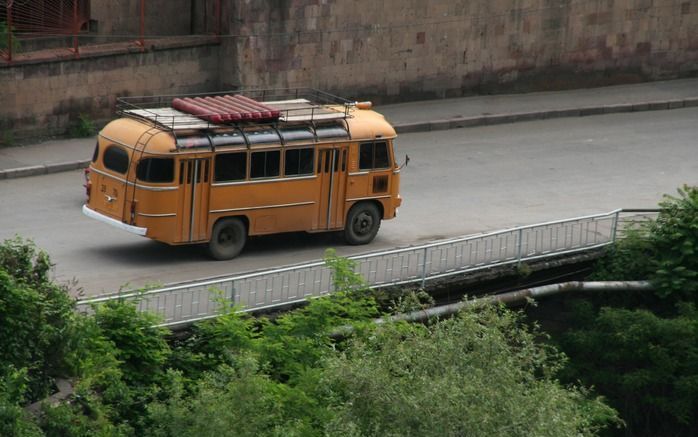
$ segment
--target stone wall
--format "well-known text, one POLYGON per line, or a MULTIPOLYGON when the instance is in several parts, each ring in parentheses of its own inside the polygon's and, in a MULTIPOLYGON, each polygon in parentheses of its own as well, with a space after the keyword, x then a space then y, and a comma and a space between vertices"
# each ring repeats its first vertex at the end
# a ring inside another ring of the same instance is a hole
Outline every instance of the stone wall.
MULTIPOLYGON (((0 131, 13 130, 15 134, 62 133, 82 112, 97 120, 113 117, 113 106, 117 95, 165 94, 210 91, 239 87, 285 87, 310 86, 353 98, 383 102, 456 96, 467 94, 568 88, 695 75, 698 71, 698 0, 223 0, 223 37, 220 47, 200 37, 170 38, 170 42, 149 40, 145 54, 126 42, 119 48, 84 47, 80 59, 72 59, 63 48, 40 59, 28 56, 12 65, 0 62, 0 131)), ((216 0, 148 0, 149 33, 175 35, 211 32, 216 0)), ((139 0, 92 1, 92 17, 100 21, 100 34, 136 31, 139 0)))
MULTIPOLYGON (((165 36, 190 34, 192 25, 191 21, 192 3, 196 8, 196 0, 146 0, 144 12, 144 31, 145 35, 165 36)), ((102 0, 96 1, 92 0, 90 4, 90 15, 92 20, 96 20, 98 35, 138 35, 140 28, 140 0, 102 0)))
POLYGON ((223 86, 311 86, 355 97, 369 97, 383 101, 456 96, 471 93, 566 88, 694 75, 698 70, 698 0, 294 0, 255 1, 230 0, 225 3, 227 32, 238 37, 225 39, 223 53, 229 61, 222 63, 223 86))
POLYGON ((116 53, 101 53, 83 54, 80 59, 51 60, 0 67, 0 126, 0 132, 11 130, 15 138, 48 134, 62 134, 77 121, 80 114, 85 114, 94 120, 103 121, 114 117, 116 96, 170 94, 215 91, 218 87, 218 45, 209 42, 172 42, 151 47, 144 53, 122 50, 116 53))

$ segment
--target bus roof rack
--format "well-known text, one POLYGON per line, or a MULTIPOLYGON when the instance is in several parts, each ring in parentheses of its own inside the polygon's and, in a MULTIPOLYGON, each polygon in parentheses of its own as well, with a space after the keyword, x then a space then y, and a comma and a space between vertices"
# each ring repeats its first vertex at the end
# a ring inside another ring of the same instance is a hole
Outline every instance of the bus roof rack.
POLYGON ((239 125, 247 126, 277 124, 303 124, 342 120, 350 117, 357 103, 334 95, 310 88, 295 88, 293 89, 242 89, 224 92, 177 95, 122 97, 117 99, 117 113, 122 116, 133 118, 154 124, 168 130, 206 130, 239 125), (243 116, 234 109, 243 107, 249 115, 243 116))

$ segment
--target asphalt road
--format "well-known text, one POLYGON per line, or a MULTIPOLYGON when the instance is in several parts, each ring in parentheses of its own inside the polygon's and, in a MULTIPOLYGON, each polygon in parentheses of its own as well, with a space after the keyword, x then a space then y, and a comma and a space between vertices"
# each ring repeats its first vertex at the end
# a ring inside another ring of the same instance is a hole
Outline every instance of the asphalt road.
POLYGON ((399 154, 410 154, 411 160, 402 177, 402 194, 405 199, 397 219, 384 222, 376 240, 370 246, 348 247, 335 235, 293 234, 252 239, 241 256, 231 261, 218 262, 207 259, 200 247, 172 247, 132 235, 84 217, 80 210, 84 197, 81 171, 35 177, 0 181, 0 240, 19 234, 32 239, 50 253, 55 264, 55 278, 62 282, 78 281, 75 290, 81 287, 87 296, 147 284, 160 284, 297 263, 320 258, 327 247, 336 247, 342 255, 420 243, 426 241, 608 211, 617 208, 654 208, 664 193, 672 193, 683 184, 698 185, 698 108, 677 110, 633 113, 540 121, 497 126, 403 135, 398 140, 399 154))

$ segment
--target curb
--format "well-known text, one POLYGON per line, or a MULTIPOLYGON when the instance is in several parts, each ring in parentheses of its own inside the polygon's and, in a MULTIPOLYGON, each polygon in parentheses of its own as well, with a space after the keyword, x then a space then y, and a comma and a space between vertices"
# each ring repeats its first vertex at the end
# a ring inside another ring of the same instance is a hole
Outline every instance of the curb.
POLYGON ((397 134, 434 131, 470 127, 504 124, 547 119, 573 117, 619 113, 665 110, 698 106, 698 97, 691 98, 660 101, 654 101, 573 108, 558 109, 494 115, 487 115, 471 117, 460 117, 449 119, 400 124, 394 125, 397 134))
MULTIPOLYGON (((394 124, 395 131, 399 134, 424 132, 504 124, 549 119, 575 117, 606 114, 676 109, 688 107, 698 107, 698 97, 691 98, 654 101, 573 108, 524 112, 505 114, 476 116, 400 124, 394 124)), ((19 168, 0 170, 0 180, 42 175, 74 170, 89 167, 90 159, 75 161, 23 167, 19 168)))
POLYGON ((69 171, 88 167, 88 166, 91 161, 89 160, 85 160, 66 162, 56 163, 41 165, 23 167, 4 170, 0 170, 0 180, 42 175, 61 172, 69 171))

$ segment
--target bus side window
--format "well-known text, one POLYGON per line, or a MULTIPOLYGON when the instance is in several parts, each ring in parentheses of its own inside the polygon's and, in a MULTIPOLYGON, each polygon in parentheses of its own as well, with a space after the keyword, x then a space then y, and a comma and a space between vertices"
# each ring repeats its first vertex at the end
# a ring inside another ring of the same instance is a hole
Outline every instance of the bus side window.
POLYGON ((285 157, 284 172, 285 176, 296 176, 309 175, 313 173, 314 152, 314 148, 304 148, 302 149, 287 149, 285 152, 285 157))
POLYGON ((215 157, 214 170, 214 182, 237 181, 245 180, 247 171, 247 152, 236 152, 234 153, 223 153, 219 154, 215 157))
POLYGON ((280 151, 277 150, 273 151, 260 151, 251 153, 250 178, 266 178, 279 176, 280 172, 280 151))
POLYGON ((138 163, 136 171, 137 178, 142 181, 156 183, 161 183, 172 182, 174 178, 174 160, 170 158, 145 158, 138 163))

